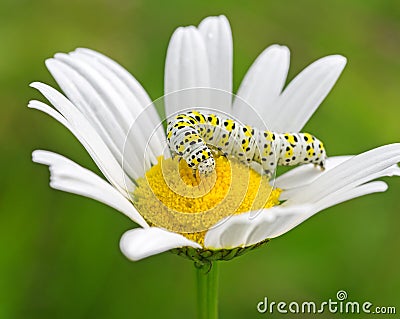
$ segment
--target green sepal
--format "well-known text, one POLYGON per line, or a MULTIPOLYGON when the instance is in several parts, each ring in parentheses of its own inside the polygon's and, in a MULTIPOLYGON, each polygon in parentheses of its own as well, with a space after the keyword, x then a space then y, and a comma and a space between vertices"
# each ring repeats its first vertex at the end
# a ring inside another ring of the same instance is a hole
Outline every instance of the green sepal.
POLYGON ((170 250, 173 253, 185 258, 194 261, 195 268, 201 269, 204 273, 208 273, 212 267, 212 263, 216 261, 227 261, 242 255, 267 243, 269 239, 263 241, 250 246, 242 247, 237 247, 230 249, 218 249, 214 250, 210 249, 198 249, 191 247, 185 247, 177 248, 170 250))

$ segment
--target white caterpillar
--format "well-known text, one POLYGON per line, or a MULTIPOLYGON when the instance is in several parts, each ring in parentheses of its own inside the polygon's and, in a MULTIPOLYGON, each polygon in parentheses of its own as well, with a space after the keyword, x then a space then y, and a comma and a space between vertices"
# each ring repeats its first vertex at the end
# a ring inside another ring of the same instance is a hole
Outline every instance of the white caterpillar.
POLYGON ((223 154, 237 157, 240 161, 248 163, 253 161, 261 165, 265 174, 271 177, 277 166, 291 166, 299 164, 313 163, 324 169, 326 157, 326 153, 322 142, 309 133, 278 133, 270 131, 262 131, 247 125, 242 125, 231 119, 212 114, 207 114, 197 111, 190 111, 175 116, 167 125, 167 140, 172 153, 177 155, 184 159, 193 170, 198 170, 202 174, 209 175, 215 168, 215 162, 210 148, 215 148, 223 154))

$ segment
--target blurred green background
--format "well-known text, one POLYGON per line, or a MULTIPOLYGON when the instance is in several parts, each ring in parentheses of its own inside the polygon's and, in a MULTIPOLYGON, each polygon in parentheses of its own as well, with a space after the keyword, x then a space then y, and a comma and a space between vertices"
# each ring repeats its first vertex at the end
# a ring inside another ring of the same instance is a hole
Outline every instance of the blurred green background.
MULTIPOLYGON (((118 0, 86 1, 0 0, 0 148, 0 318, 189 318, 195 316, 195 283, 194 268, 190 262, 169 253, 158 255, 133 264, 120 253, 118 245, 121 234, 133 226, 129 220, 112 209, 92 200, 49 189, 47 167, 31 163, 30 152, 38 148, 56 151, 97 172, 95 166, 83 148, 67 130, 44 114, 26 108, 28 101, 40 95, 27 85, 36 80, 56 85, 42 62, 57 52, 67 52, 81 46, 99 50, 118 61, 137 77, 154 100, 163 94, 163 70, 167 44, 174 29, 180 25, 197 24, 208 15, 226 14, 231 23, 234 41, 234 86, 236 90, 249 65, 265 47, 273 43, 286 44, 291 50, 290 80, 309 63, 323 56, 338 53, 348 57, 348 65, 334 89, 305 128, 316 133, 328 146, 330 155, 353 154, 400 140, 399 118, 400 114, 400 3, 396 1, 363 0, 355 1, 265 1, 261 2, 203 1, 132 1, 118 0)), ((320 302, 333 298, 340 289, 346 290, 351 300, 370 301, 375 305, 400 307, 400 212, 399 208, 400 178, 387 178, 390 188, 386 193, 366 196, 329 209, 260 249, 221 266, 220 318, 266 318, 256 311, 256 304, 266 296, 276 301, 309 300, 320 302)), ((343 315, 324 313, 315 318, 360 318, 356 315, 343 315)), ((311 318, 307 315, 281 315, 280 317, 311 318)))

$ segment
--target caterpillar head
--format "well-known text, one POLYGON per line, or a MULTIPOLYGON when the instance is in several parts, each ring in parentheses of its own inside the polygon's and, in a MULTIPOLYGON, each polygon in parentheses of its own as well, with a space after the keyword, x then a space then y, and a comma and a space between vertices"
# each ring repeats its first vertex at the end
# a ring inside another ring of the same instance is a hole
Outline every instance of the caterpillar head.
POLYGON ((198 164, 198 169, 200 174, 207 176, 211 174, 214 171, 215 167, 215 161, 213 157, 209 157, 198 164))

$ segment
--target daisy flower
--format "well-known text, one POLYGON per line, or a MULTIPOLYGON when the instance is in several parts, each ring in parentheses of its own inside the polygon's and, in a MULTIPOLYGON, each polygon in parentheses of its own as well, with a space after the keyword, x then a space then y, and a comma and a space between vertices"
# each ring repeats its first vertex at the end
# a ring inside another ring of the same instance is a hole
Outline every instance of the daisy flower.
MULTIPOLYGON (((388 189, 385 182, 375 180, 384 176, 400 175, 400 144, 386 145, 355 156, 334 156, 327 159, 325 171, 321 172, 309 164, 297 167, 270 181, 245 165, 217 157, 217 177, 210 190, 200 196, 189 198, 170 189, 172 185, 182 191, 179 181, 188 180, 194 188, 198 186, 186 166, 179 168, 180 174, 175 170, 176 162, 168 156, 165 132, 155 106, 140 83, 120 65, 100 53, 87 49, 78 49, 67 54, 58 54, 46 61, 46 65, 65 95, 43 83, 35 82, 30 85, 40 91, 53 107, 36 100, 30 101, 29 107, 45 112, 65 126, 83 145, 103 174, 104 179, 61 155, 42 150, 33 151, 33 161, 50 166, 51 187, 98 200, 118 210, 140 226, 126 232, 121 238, 120 247, 126 257, 134 261, 169 250, 194 260, 199 267, 220 259, 230 259, 289 231, 319 211, 350 199, 388 189), (241 183, 226 183, 227 178, 233 180, 235 174, 239 181, 245 176, 247 191, 233 207, 232 211, 227 210, 241 188, 241 183), (196 231, 190 232, 179 230, 180 217, 192 225, 196 231), (201 212, 217 204, 220 209, 212 216, 201 212), (172 210, 188 213, 194 212, 192 221, 190 215, 166 216, 172 210), (239 190, 232 189, 234 196, 226 197, 231 184, 238 185, 239 190), (226 207, 219 205, 223 198, 228 198, 226 207)), ((265 49, 254 62, 245 76, 236 95, 232 95, 232 35, 228 20, 223 16, 205 18, 198 27, 191 26, 178 28, 172 36, 167 53, 165 69, 165 96, 162 100, 167 117, 189 108, 210 106, 243 122, 258 127, 265 124, 274 132, 299 132, 330 91, 344 68, 346 60, 343 56, 335 55, 324 57, 311 64, 284 88, 289 66, 289 50, 286 46, 273 45, 265 49)))

